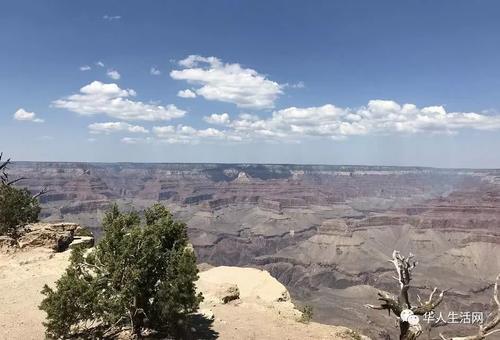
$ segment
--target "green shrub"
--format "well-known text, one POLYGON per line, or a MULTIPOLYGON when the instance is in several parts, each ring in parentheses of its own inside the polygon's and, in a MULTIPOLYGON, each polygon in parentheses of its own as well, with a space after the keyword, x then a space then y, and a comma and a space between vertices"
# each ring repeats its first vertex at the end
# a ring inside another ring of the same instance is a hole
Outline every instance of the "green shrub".
POLYGON ((145 225, 141 225, 139 215, 135 213, 121 213, 115 205, 106 215, 103 222, 104 236, 91 252, 86 255, 84 249, 76 248, 71 255, 70 264, 63 276, 56 283, 55 289, 45 286, 42 293, 46 296, 39 307, 47 313, 46 332, 48 336, 58 338, 74 334, 90 334, 98 329, 91 325, 97 325, 104 332, 121 327, 128 327, 138 336, 145 328, 161 331, 175 331, 185 326, 188 315, 197 310, 202 298, 201 294, 196 294, 195 285, 198 275, 195 255, 189 246, 185 224, 175 221, 165 207, 157 204, 145 211, 146 221, 145 225))
POLYGON ((299 317, 299 322, 305 323, 309 323, 312 319, 313 315, 313 307, 309 305, 304 305, 299 309, 302 314, 300 318, 299 317))
POLYGON ((16 238, 19 234, 20 228, 29 223, 37 222, 40 211, 39 203, 37 198, 42 192, 38 195, 32 196, 30 192, 26 189, 13 188, 13 184, 24 178, 19 178, 11 180, 7 171, 8 166, 11 164, 10 158, 2 162, 3 153, 0 152, 0 235, 6 235, 16 238))
POLYGON ((13 237, 17 237, 20 228, 29 223, 37 222, 40 208, 37 198, 34 198, 27 189, 21 189, 5 184, 0 184, 0 235, 8 235, 13 237))

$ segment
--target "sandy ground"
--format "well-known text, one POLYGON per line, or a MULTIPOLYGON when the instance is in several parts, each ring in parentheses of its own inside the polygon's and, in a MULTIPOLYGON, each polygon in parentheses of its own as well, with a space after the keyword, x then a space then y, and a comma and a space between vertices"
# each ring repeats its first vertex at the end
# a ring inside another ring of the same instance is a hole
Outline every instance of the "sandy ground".
POLYGON ((69 252, 57 253, 42 248, 8 255, 0 253, 0 339, 7 339, 18 340, 44 339, 44 328, 42 324, 45 315, 37 308, 44 296, 39 293, 45 283, 52 284, 61 276, 68 262, 69 252))
MULTIPOLYGON (((214 336, 224 340, 241 339, 352 339, 348 329, 315 323, 304 324, 296 320, 301 316, 290 301, 276 301, 288 295, 286 288, 264 271, 250 268, 226 267, 216 267, 200 273, 199 290, 206 296, 200 311, 209 317, 213 317, 212 330, 214 336), (220 300, 220 287, 226 284, 236 284, 240 291, 240 299, 224 304, 220 300)), ((55 253, 42 249, 33 249, 28 251, 11 254, 0 254, 0 339, 24 340, 35 339, 44 339, 44 329, 42 324, 45 314, 39 310, 38 306, 44 296, 39 293, 45 283, 51 284, 59 278, 68 262, 69 252, 55 253)))

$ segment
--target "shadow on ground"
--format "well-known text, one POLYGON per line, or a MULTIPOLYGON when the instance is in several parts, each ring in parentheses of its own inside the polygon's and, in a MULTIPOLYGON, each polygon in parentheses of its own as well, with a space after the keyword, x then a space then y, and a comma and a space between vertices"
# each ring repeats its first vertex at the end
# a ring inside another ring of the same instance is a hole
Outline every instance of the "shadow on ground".
POLYGON ((190 322, 191 328, 187 335, 186 340, 204 340, 217 339, 219 335, 212 327, 214 322, 213 318, 208 319, 205 315, 197 314, 192 316, 190 322))

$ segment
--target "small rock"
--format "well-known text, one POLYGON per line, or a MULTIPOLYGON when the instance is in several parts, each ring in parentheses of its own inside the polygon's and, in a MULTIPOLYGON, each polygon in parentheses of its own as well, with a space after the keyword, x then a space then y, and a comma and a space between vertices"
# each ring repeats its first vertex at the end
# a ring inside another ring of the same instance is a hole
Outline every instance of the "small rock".
POLYGON ((95 242, 94 238, 89 236, 78 236, 80 237, 75 237, 73 241, 70 243, 69 248, 72 249, 73 249, 78 246, 82 246, 85 248, 91 248, 94 246, 94 242, 95 242))
POLYGON ((216 296, 220 298, 224 304, 226 304, 231 301, 239 299, 240 295, 239 287, 235 284, 224 284, 219 287, 219 288, 216 293, 216 296))

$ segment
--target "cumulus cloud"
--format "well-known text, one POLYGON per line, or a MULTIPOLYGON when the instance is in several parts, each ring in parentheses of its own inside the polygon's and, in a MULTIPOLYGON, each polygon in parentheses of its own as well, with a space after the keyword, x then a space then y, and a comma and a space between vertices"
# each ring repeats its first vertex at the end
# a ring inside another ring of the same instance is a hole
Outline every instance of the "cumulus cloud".
POLYGON ((75 94, 53 101, 52 105, 58 108, 66 109, 73 112, 83 115, 89 115, 103 114, 117 119, 126 120, 164 121, 185 116, 186 112, 171 104, 166 106, 144 103, 140 101, 135 101, 130 98, 136 97, 136 92, 131 89, 122 89, 115 83, 106 84, 99 81, 95 81, 81 88, 79 93, 75 94))
POLYGON ((95 134, 102 134, 100 133, 109 134, 115 132, 120 132, 143 133, 149 133, 149 131, 143 127, 136 125, 132 125, 128 123, 122 122, 106 122, 102 123, 93 123, 88 126, 90 133, 95 134))
POLYGON ((28 121, 38 123, 43 123, 44 121, 43 119, 37 118, 36 113, 32 112, 29 112, 22 108, 20 108, 14 113, 13 117, 15 120, 22 121, 28 121))
POLYGON ((171 71, 170 75, 173 79, 186 81, 190 84, 199 85, 195 90, 196 95, 201 96, 208 100, 226 102, 235 104, 241 108, 261 109, 272 108, 279 95, 283 93, 283 86, 252 69, 243 67, 239 64, 235 63, 224 63, 219 59, 215 57, 205 57, 197 55, 191 55, 186 58, 177 62, 183 69, 171 71))
POLYGON ((107 72, 107 76, 112 79, 115 80, 119 80, 121 77, 120 73, 116 70, 112 69, 109 69, 107 72))
POLYGON ((443 106, 431 106, 420 108, 413 104, 402 104, 388 100, 370 100, 367 105, 355 109, 338 107, 331 104, 307 108, 291 107, 275 111, 270 118, 261 118, 255 115, 243 114, 232 120, 228 117, 217 115, 206 117, 207 122, 215 122, 225 126, 224 135, 229 136, 237 136, 243 140, 265 140, 298 141, 307 138, 323 138, 342 139, 352 136, 366 135, 409 134, 425 133, 440 134, 454 134, 463 129, 490 130, 500 130, 500 115, 489 115, 471 112, 447 112, 443 106))
POLYGON ((205 122, 210 123, 208 124, 223 125, 227 124, 230 122, 230 118, 228 113, 223 113, 221 114, 212 114, 203 118, 205 122))
POLYGON ((87 71, 91 70, 91 67, 88 65, 84 65, 79 67, 80 71, 87 71))
POLYGON ((105 67, 105 65, 102 61, 98 61, 94 64, 96 64, 96 66, 103 67, 105 67))
POLYGON ((168 126, 157 126, 153 127, 153 131, 160 141, 172 144, 180 143, 181 144, 194 144, 198 143, 202 140, 206 141, 211 140, 219 140, 227 138, 226 134, 222 131, 213 128, 201 129, 196 129, 190 126, 182 125, 174 126, 170 125, 168 126))
POLYGON ((156 76, 161 75, 161 71, 157 68, 155 67, 151 67, 150 69, 150 73, 151 75, 155 75, 156 76))
POLYGON ((186 90, 182 90, 178 91, 177 96, 183 98, 194 98, 196 97, 196 93, 189 89, 184 89, 186 90))

